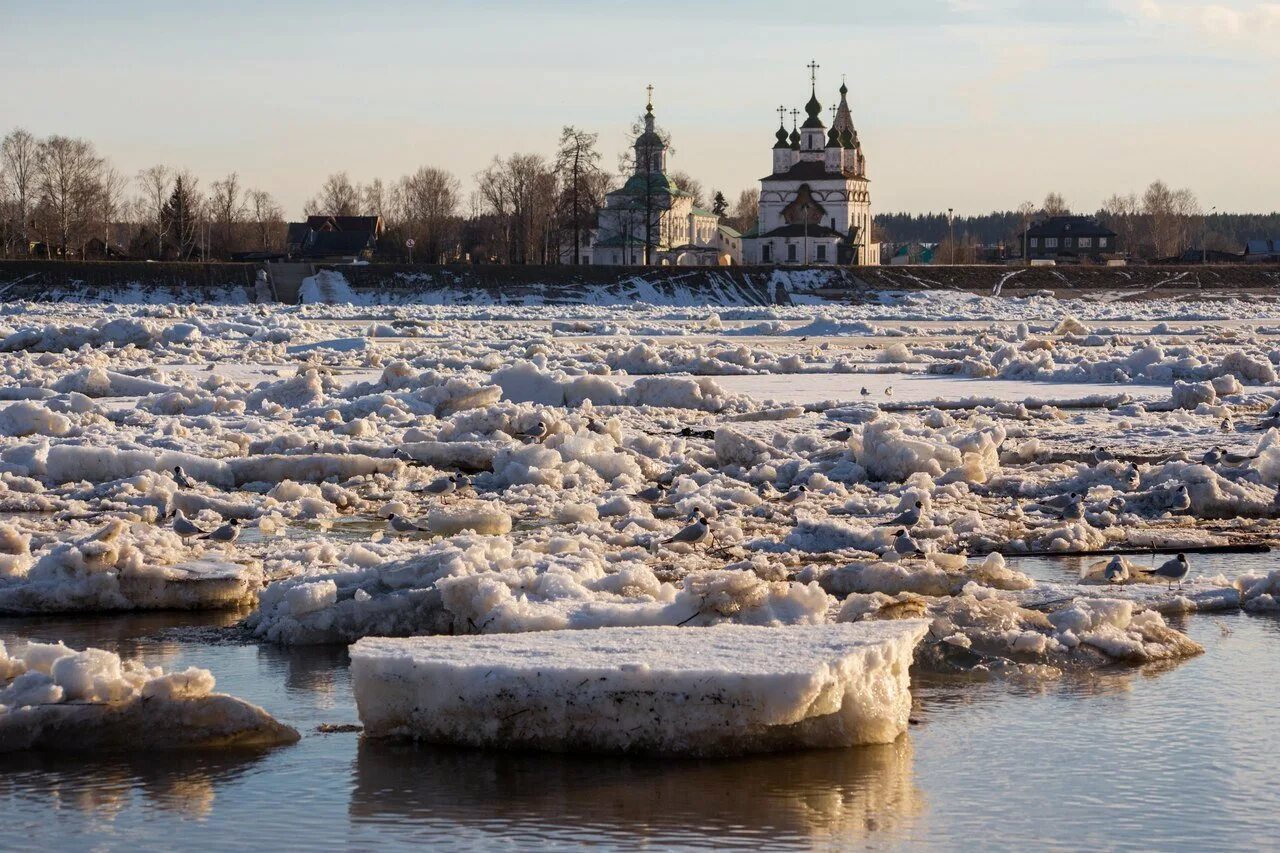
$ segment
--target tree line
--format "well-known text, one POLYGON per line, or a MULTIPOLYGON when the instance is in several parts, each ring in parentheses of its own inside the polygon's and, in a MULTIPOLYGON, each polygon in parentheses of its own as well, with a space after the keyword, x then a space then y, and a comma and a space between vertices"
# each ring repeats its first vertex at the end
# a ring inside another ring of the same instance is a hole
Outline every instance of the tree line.
MULTIPOLYGON (((56 259, 125 257, 158 260, 225 260, 244 253, 277 253, 285 250, 286 226, 284 210, 267 191, 244 186, 236 172, 211 183, 206 192, 189 170, 157 164, 130 177, 121 173, 87 140, 54 135, 43 139, 19 128, 0 140, 0 256, 56 259)), ((429 164, 397 179, 354 182, 345 171, 329 175, 304 206, 303 216, 382 216, 385 230, 376 250, 379 261, 417 260, 431 262, 553 263, 581 257, 607 194, 627 179, 625 168, 617 175, 602 167, 597 134, 565 126, 552 157, 533 152, 498 156, 474 178, 474 190, 465 198, 458 177, 429 164)), ((700 183, 678 171, 670 176, 702 206, 712 206, 730 224, 744 231, 756 220, 758 192, 743 192, 733 211, 720 191, 708 199, 700 183)))
MULTIPOLYGON (((1280 239, 1280 212, 1265 214, 1205 212, 1195 193, 1188 189, 1174 189, 1162 181, 1155 181, 1141 194, 1113 194, 1095 212, 1075 211, 1093 217, 1118 234, 1121 246, 1130 256, 1150 260, 1176 257, 1192 249, 1240 253, 1247 239, 1280 239)), ((977 256, 979 247, 1005 247, 1013 255, 1021 251, 1021 240, 1027 226, 1047 216, 1070 215, 1074 212, 1060 193, 1049 193, 1042 203, 1025 202, 1016 209, 979 215, 950 215, 946 212, 921 214, 899 213, 879 214, 875 220, 878 240, 899 244, 938 244, 943 257, 950 257, 953 250, 960 263, 977 256)))

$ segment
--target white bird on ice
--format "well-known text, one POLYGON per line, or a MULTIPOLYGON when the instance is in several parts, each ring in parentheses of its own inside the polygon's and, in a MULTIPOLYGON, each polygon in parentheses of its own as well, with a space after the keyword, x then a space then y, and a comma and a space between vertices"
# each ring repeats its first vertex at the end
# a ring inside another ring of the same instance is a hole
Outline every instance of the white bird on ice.
POLYGON ((412 520, 394 513, 388 517, 388 525, 395 533, 409 533, 422 532, 420 525, 412 520))
POLYGON ((233 544, 238 538, 240 534, 240 519, 232 518, 227 523, 213 531, 204 535, 200 538, 214 542, 227 545, 233 544))
POLYGON ((860 390, 860 395, 864 397, 870 396, 870 391, 864 386, 860 390))
POLYGON ((178 486, 183 489, 195 489, 195 484, 184 471, 181 465, 175 465, 172 473, 173 477, 178 486))
POLYGON ((1190 509, 1191 505, 1191 500, 1187 486, 1184 484, 1177 487, 1174 491, 1173 496, 1170 500, 1169 509, 1172 511, 1184 511, 1190 509))
POLYGON ((656 484, 635 494, 634 497, 647 503, 653 504, 662 500, 666 493, 664 487, 660 484, 656 484))
POLYGON ((892 546, 894 551, 901 556, 910 556, 923 554, 922 550, 912 538, 906 529, 899 529, 895 534, 895 539, 892 546))
POLYGON ((458 489, 458 480, 457 475, 450 475, 445 477, 441 477, 427 485, 423 490, 425 493, 440 497, 444 497, 452 494, 458 489))
POLYGON ((851 428, 847 427, 832 433, 828 437, 830 440, 838 442, 847 442, 852 437, 853 433, 851 428))
POLYGON ((699 510, 695 510, 690 517, 690 523, 684 528, 669 539, 665 540, 664 544, 679 543, 693 545, 700 544, 710 538, 710 526, 699 510))
POLYGON ((1095 445, 1092 449, 1092 457, 1095 462, 1100 463, 1110 461, 1114 461, 1116 457, 1114 453, 1104 448, 1095 445))
POLYGON ((1107 582, 1113 584, 1122 583, 1128 580, 1130 576, 1128 567, 1122 557, 1116 555, 1107 565, 1104 571, 1104 575, 1107 582))
POLYGON ((922 501, 917 500, 914 504, 914 506, 901 513, 893 519, 877 526, 886 527, 899 527, 912 528, 920 522, 922 513, 923 505, 922 501))
POLYGON ((889 397, 893 396, 893 386, 887 386, 884 391, 885 396, 889 396, 889 397))
POLYGON ((782 496, 781 500, 787 503, 795 503, 799 501, 805 496, 808 491, 808 487, 802 484, 797 486, 782 496))
POLYGON ((1058 510, 1064 510, 1070 505, 1079 500, 1079 495, 1073 491, 1066 495, 1059 495, 1047 498, 1037 501, 1040 506, 1058 510))
POLYGON ((207 534, 207 531, 190 521, 184 514, 181 509, 176 509, 172 524, 173 530, 184 540, 207 534))
POLYGON ((1180 586, 1189 574, 1190 569, 1186 554, 1180 554, 1158 567, 1146 573, 1168 581, 1170 590, 1175 582, 1180 586))
POLYGON ((525 438, 531 442, 538 442, 547 435, 548 429, 544 421, 539 420, 536 425, 525 434, 525 438))

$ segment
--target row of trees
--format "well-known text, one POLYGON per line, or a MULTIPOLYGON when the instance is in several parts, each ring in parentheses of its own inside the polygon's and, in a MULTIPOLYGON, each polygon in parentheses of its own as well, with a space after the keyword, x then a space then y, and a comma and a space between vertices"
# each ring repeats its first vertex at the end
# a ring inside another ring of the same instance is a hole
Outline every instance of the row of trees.
POLYGON ((143 170, 131 179, 120 173, 86 140, 56 135, 41 139, 20 128, 0 139, 0 250, 7 258, 32 254, 46 258, 130 256, 157 259, 189 259, 199 257, 226 257, 237 251, 270 251, 282 247, 284 235, 283 211, 267 192, 243 187, 235 172, 212 184, 207 194, 201 193, 197 181, 190 173, 159 165, 143 170))
MULTIPOLYGON (((1273 238, 1280 233, 1280 213, 1256 214, 1205 213, 1194 192, 1188 189, 1175 189, 1160 181, 1153 182, 1142 194, 1116 194, 1107 199, 1098 210, 1089 214, 1118 234, 1122 248, 1131 256, 1150 260, 1175 257, 1191 249, 1215 251, 1239 252, 1248 239, 1273 238)), ((876 217, 877 237, 886 242, 939 244, 942 258, 950 258, 953 252, 961 263, 978 256, 977 246, 1005 246, 1019 252, 1026 226, 1042 217, 1072 214, 1072 208, 1060 193, 1049 193, 1040 205, 1027 201, 1015 210, 993 212, 987 215, 950 217, 947 213, 925 214, 883 214, 876 217)))

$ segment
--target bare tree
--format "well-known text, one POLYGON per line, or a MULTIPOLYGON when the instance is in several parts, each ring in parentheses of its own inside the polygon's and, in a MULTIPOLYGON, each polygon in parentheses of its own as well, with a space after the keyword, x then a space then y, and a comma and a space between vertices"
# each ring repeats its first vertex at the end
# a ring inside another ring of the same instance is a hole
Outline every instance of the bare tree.
POLYGON ((1142 229, 1142 207, 1136 194, 1130 193, 1126 195, 1114 194, 1104 201, 1098 215, 1099 221, 1117 234, 1122 251, 1129 252, 1136 256, 1140 253, 1140 244, 1142 229))
POLYGON ((211 220, 216 232, 219 253, 224 257, 228 257, 239 248, 240 240, 238 231, 244 217, 245 209, 245 201, 242 197, 238 175, 232 172, 225 178, 212 184, 209 202, 211 220))
POLYGON ((515 154, 505 160, 496 156, 488 168, 477 176, 477 190, 485 210, 497 218, 502 227, 501 250, 508 263, 527 264, 546 260, 550 254, 555 219, 556 175, 541 155, 515 154))
POLYGON ((401 199, 401 214, 406 235, 413 238, 421 250, 421 259, 439 262, 447 255, 454 236, 454 219, 461 199, 460 182, 451 173, 435 167, 423 166, 413 174, 399 179, 398 188, 401 199))
POLYGON ((162 260, 164 255, 163 248, 169 222, 163 213, 171 192, 173 181, 173 174, 169 167, 162 165, 157 165, 138 172, 137 179, 143 195, 138 208, 145 209, 149 227, 153 229, 156 243, 155 256, 157 260, 162 260))
POLYGON ((352 182, 346 172, 338 172, 330 175, 325 181, 318 195, 307 203, 306 213, 316 215, 341 216, 352 216, 359 215, 361 207, 361 188, 352 182))
POLYGON ((705 209, 709 206, 703 185, 696 179, 681 170, 669 173, 668 177, 678 188, 692 196, 694 207, 705 209))
POLYGON ((1146 237, 1155 257, 1168 257, 1180 254, 1188 247, 1194 230, 1197 234, 1202 211, 1195 195, 1188 189, 1173 190, 1162 181, 1157 180, 1148 187, 1142 198, 1142 211, 1146 237))
POLYGON ((268 192, 261 190, 251 190, 246 194, 248 215, 257 231, 257 241, 259 249, 265 252, 280 247, 279 238, 284 229, 284 211, 268 192))
POLYGON ((361 200, 361 215, 370 216, 380 216, 387 220, 392 218, 390 206, 391 197, 383 181, 379 178, 362 187, 360 192, 361 200))
POLYGON ((1070 215, 1071 211, 1063 196, 1056 192, 1051 192, 1046 195, 1043 205, 1043 210, 1046 216, 1063 216, 1070 215))
POLYGON ((741 192, 734 207, 732 219, 734 227, 742 233, 746 233, 758 225, 759 215, 760 193, 758 189, 750 189, 741 192))
POLYGON ((11 199, 12 213, 9 241, 20 254, 26 254, 29 248, 28 231, 32 209, 37 195, 39 164, 39 142, 30 132, 20 128, 12 131, 0 142, 0 175, 11 199))
POLYGON ((112 244, 112 232, 126 213, 124 194, 128 184, 127 178, 111 166, 104 166, 98 178, 97 195, 93 218, 100 231, 105 253, 112 244))
POLYGON ((555 167, 561 188, 560 221, 572 234, 573 264, 580 264, 582 259, 582 232, 591 230, 603 201, 602 190, 607 184, 599 179, 602 173, 599 164, 601 154, 597 149, 598 134, 589 133, 567 125, 563 129, 555 167))
POLYGON ((82 239, 86 232, 98 187, 97 180, 104 161, 97 157, 92 144, 85 140, 53 135, 41 144, 39 160, 39 185, 41 206, 46 212, 53 232, 56 236, 61 257, 66 260, 70 248, 82 239))

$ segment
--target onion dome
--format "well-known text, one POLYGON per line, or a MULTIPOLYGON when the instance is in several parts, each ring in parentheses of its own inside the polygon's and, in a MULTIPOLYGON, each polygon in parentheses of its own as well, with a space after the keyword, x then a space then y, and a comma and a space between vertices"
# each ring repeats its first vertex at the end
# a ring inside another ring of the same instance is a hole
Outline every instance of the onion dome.
POLYGON ((827 137, 827 148, 839 148, 843 147, 840 132, 833 126, 830 130, 827 137))
POLYGON ((789 136, 785 129, 785 125, 781 124, 775 136, 777 141, 774 147, 776 149, 785 149, 790 147, 789 136))
POLYGON ((822 106, 816 97, 816 91, 814 91, 805 107, 808 117, 802 126, 807 129, 812 128, 824 128, 825 126, 821 118, 822 106))

